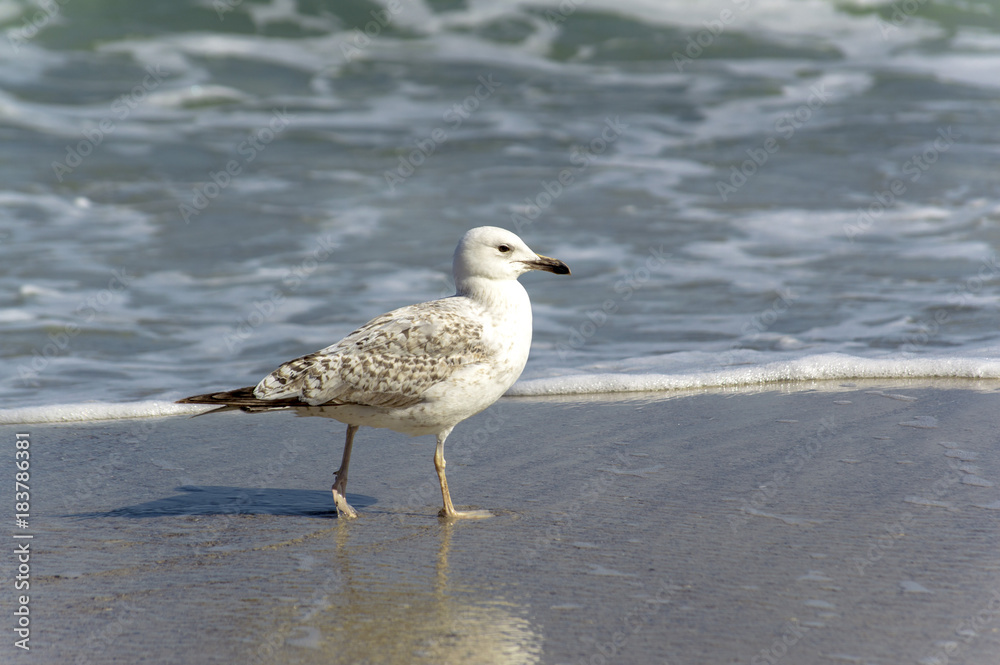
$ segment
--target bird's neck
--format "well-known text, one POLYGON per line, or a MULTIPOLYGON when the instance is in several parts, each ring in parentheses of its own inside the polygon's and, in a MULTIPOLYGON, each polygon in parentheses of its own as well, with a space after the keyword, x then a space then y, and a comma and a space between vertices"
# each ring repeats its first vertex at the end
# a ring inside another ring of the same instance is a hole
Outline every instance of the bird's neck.
POLYGON ((479 278, 457 280, 457 296, 468 298, 482 307, 492 323, 484 332, 484 339, 502 355, 507 387, 515 381, 525 366, 531 345, 532 331, 532 315, 530 299, 524 287, 516 280, 497 281, 479 278))
POLYGON ((522 312, 526 310, 530 317, 530 301, 527 293, 522 285, 516 280, 495 280, 479 277, 467 277, 456 281, 457 295, 467 297, 481 304, 489 310, 496 312, 510 311, 515 312, 522 312))

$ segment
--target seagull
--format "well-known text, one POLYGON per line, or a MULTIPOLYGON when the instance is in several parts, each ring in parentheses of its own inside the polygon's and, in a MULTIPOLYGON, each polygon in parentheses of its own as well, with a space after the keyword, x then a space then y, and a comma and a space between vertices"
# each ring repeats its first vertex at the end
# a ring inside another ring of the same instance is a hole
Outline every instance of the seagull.
POLYGON ((211 412, 239 409, 250 412, 292 408, 304 414, 328 416, 348 425, 341 465, 336 471, 332 491, 338 516, 358 517, 346 499, 348 470, 354 437, 360 426, 383 428, 412 436, 436 435, 434 462, 444 502, 439 516, 447 519, 489 517, 488 511, 457 511, 452 503, 445 472, 444 443, 456 425, 492 405, 520 376, 528 358, 532 334, 531 301, 517 277, 533 270, 569 275, 571 270, 561 261, 535 253, 515 234, 502 228, 483 226, 465 232, 452 257, 456 295, 400 308, 375 318, 332 345, 282 364, 253 387, 187 397, 178 403, 217 405, 211 412))

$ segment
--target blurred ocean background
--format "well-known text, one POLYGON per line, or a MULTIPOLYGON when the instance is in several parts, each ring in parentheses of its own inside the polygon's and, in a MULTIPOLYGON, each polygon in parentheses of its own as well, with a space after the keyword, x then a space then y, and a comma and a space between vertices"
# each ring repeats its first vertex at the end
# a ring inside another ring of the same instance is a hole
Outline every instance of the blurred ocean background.
POLYGON ((514 394, 751 384, 774 379, 933 376, 1000 378, 997 286, 1000 282, 1000 9, 995 2, 768 0, 357 1, 288 0, 0 1, 0 331, 0 397, 5 410, 95 401, 141 404, 254 383, 284 360, 324 347, 384 310, 451 294, 450 264, 455 242, 468 227, 496 224, 518 232, 535 251, 567 261, 574 276, 528 275, 522 279, 535 305, 535 338, 528 366, 514 394))

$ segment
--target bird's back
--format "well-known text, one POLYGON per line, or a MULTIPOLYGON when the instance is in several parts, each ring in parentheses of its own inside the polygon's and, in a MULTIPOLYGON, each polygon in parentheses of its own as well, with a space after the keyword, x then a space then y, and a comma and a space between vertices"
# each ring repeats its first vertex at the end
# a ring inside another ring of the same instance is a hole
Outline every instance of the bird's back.
POLYGON ((448 381, 463 368, 479 364, 494 364, 505 350, 498 343, 498 332, 483 307, 470 298, 452 297, 399 308, 374 319, 331 346, 285 363, 262 380, 253 393, 261 400, 297 398, 309 405, 355 404, 368 406, 397 408, 410 406, 424 400, 432 387, 448 381))

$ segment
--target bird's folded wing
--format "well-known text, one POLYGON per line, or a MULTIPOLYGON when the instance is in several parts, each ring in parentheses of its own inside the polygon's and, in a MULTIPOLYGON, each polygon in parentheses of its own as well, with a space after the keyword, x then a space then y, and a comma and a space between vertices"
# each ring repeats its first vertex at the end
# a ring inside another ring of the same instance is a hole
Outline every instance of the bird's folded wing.
POLYGON ((334 404, 358 404, 381 407, 403 408, 420 402, 429 388, 447 379, 459 368, 486 360, 488 353, 483 342, 483 325, 469 314, 467 301, 447 298, 398 309, 376 318, 330 347, 285 363, 261 381, 254 390, 254 396, 262 400, 297 398, 311 405, 334 404))

